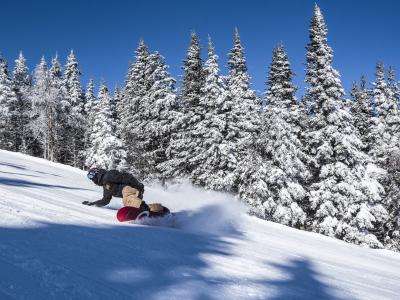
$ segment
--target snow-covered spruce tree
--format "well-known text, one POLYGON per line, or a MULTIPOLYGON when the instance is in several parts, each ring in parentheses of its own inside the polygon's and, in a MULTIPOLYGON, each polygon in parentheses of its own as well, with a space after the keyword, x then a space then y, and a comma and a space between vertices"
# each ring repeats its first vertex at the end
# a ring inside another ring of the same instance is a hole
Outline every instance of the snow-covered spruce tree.
POLYGON ((67 62, 64 68, 64 80, 65 84, 70 100, 71 106, 79 108, 79 112, 83 111, 82 110, 82 89, 80 81, 80 77, 81 73, 79 68, 77 59, 72 49, 67 58, 67 62))
POLYGON ((195 168, 191 174, 192 180, 195 184, 199 184, 211 189, 218 190, 229 189, 234 182, 235 158, 231 153, 233 144, 229 142, 228 135, 230 134, 227 129, 226 122, 232 105, 227 105, 231 99, 224 82, 220 75, 220 70, 218 64, 218 57, 215 53, 211 38, 209 38, 208 47, 208 58, 204 65, 205 83, 201 90, 201 95, 199 103, 205 116, 195 125, 195 136, 200 139, 198 154, 191 159, 194 161, 195 168))
POLYGON ((255 93, 250 86, 250 77, 247 71, 247 67, 244 52, 244 48, 242 47, 238 30, 236 29, 234 35, 234 44, 229 54, 228 65, 229 73, 226 79, 230 100, 225 102, 226 111, 230 111, 226 115, 226 129, 228 133, 226 137, 229 151, 231 151, 232 159, 230 159, 230 166, 234 171, 233 175, 228 178, 225 189, 237 191, 240 183, 239 180, 241 173, 240 167, 247 154, 248 149, 251 147, 255 136, 257 136, 260 128, 260 120, 259 116, 260 106, 260 102, 255 93))
POLYGON ((359 98, 359 94, 360 94, 359 88, 356 81, 354 80, 353 79, 352 86, 350 93, 351 99, 355 104, 356 102, 359 98))
POLYGON ((83 167, 84 133, 86 125, 84 115, 83 117, 84 107, 84 99, 80 79, 81 72, 80 72, 77 59, 72 49, 67 58, 67 62, 64 68, 64 82, 68 95, 71 106, 70 120, 71 128, 68 130, 70 135, 70 156, 66 158, 65 164, 66 162, 76 167, 83 167))
POLYGON ((111 104, 111 109, 113 116, 114 121, 118 124, 120 123, 120 121, 118 113, 118 107, 120 106, 121 98, 121 92, 118 86, 116 85, 114 89, 114 91, 111 104))
POLYGON ((120 118, 119 133, 121 137, 123 145, 126 151, 126 162, 129 167, 129 170, 134 173, 139 177, 143 179, 139 171, 146 163, 142 157, 143 153, 135 140, 139 139, 144 133, 138 129, 143 128, 142 123, 144 118, 142 114, 143 110, 141 109, 144 105, 142 102, 146 95, 146 91, 148 90, 148 62, 150 53, 143 40, 140 40, 138 47, 135 52, 135 61, 129 68, 122 94, 122 98, 118 108, 120 118))
POLYGON ((388 199, 386 200, 388 213, 389 213, 388 221, 385 225, 385 238, 384 240, 386 248, 393 250, 400 251, 400 152, 397 148, 395 151, 392 151, 387 161, 386 167, 387 173, 387 181, 388 193, 387 195, 388 199))
POLYGON ((395 72, 393 67, 391 66, 389 67, 388 78, 388 84, 390 91, 391 94, 394 99, 395 103, 397 103, 398 107, 399 110, 400 108, 400 82, 396 80, 395 72))
POLYGON ((343 92, 338 72, 331 66, 333 55, 332 50, 327 43, 327 28, 319 7, 316 5, 310 28, 310 41, 307 47, 307 60, 306 81, 309 85, 308 93, 314 104, 315 110, 311 120, 311 127, 308 133, 308 153, 316 159, 310 164, 314 177, 309 186, 311 211, 313 211, 311 229, 317 232, 343 239, 350 242, 367 245, 373 247, 383 247, 374 232, 375 228, 387 220, 387 213, 381 203, 381 185, 373 178, 374 165, 368 163, 368 158, 362 151, 363 145, 354 126, 354 121, 348 111, 344 107, 343 92))
POLYGON ((85 160, 86 160, 88 151, 92 145, 91 142, 91 136, 93 131, 94 121, 96 117, 97 113, 97 106, 98 102, 96 97, 94 93, 94 87, 95 87, 93 79, 90 79, 87 85, 85 93, 85 105, 84 107, 86 119, 85 138, 85 160))
POLYGON ((33 115, 31 124, 33 133, 41 145, 43 158, 47 159, 51 161, 56 161, 57 155, 57 123, 58 107, 59 103, 57 102, 58 98, 51 85, 51 81, 46 61, 43 56, 40 63, 36 68, 34 76, 34 86, 32 96, 32 108, 33 115))
POLYGON ((362 76, 360 89, 354 80, 351 92, 351 107, 350 111, 354 119, 354 124, 359 134, 360 138, 364 145, 363 147, 364 151, 368 152, 370 145, 369 136, 372 124, 371 125, 372 110, 370 102, 369 94, 366 85, 366 81, 364 76, 362 76))
POLYGON ((304 146, 300 138, 302 127, 300 123, 305 112, 296 100, 295 93, 296 89, 292 82, 293 75, 283 44, 274 49, 271 65, 269 69, 267 83, 268 88, 265 94, 267 105, 266 109, 262 116, 262 131, 257 146, 262 162, 258 164, 250 164, 251 169, 244 172, 244 183, 240 190, 242 198, 248 202, 252 208, 253 213, 264 218, 286 225, 297 227, 303 227, 306 221, 308 209, 307 193, 304 187, 311 176, 306 164, 310 159, 305 152, 304 146), (261 184, 262 188, 259 192, 253 193, 261 184), (256 174, 263 174, 262 178, 256 174), (257 198, 252 199, 255 194, 257 198))
POLYGON ((121 131, 122 127, 121 125, 123 121, 122 120, 123 112, 126 111, 128 108, 125 110, 125 105, 127 105, 129 104, 126 100, 124 96, 125 94, 125 90, 126 80, 122 87, 117 90, 114 91, 114 98, 116 92, 118 93, 118 97, 119 101, 116 104, 117 128, 117 133, 120 138, 121 138, 121 131))
POLYGON ((145 165, 141 166, 140 173, 147 178, 157 178, 163 180, 169 176, 164 173, 163 165, 167 160, 166 151, 169 145, 171 134, 173 131, 173 123, 177 118, 179 114, 176 110, 177 103, 175 87, 175 80, 170 75, 168 71, 168 67, 165 63, 164 58, 157 52, 149 55, 148 61, 149 71, 147 80, 148 84, 148 89, 145 96, 142 100, 142 106, 140 109, 142 118, 142 122, 138 130, 142 132, 137 141, 145 165))
POLYGON ((372 121, 373 125, 370 134, 371 146, 369 154, 377 162, 378 166, 386 170, 386 175, 381 177, 381 182, 384 187, 386 193, 384 201, 384 205, 389 214, 387 222, 376 229, 378 235, 384 240, 385 246, 392 249, 398 247, 400 236, 399 211, 400 189, 398 185, 398 180, 396 177, 397 161, 400 151, 400 113, 398 107, 396 98, 386 79, 385 67, 382 63, 378 63, 376 71, 376 79, 373 83, 373 101, 375 109, 375 115, 372 121))
POLYGON ((389 156, 390 151, 395 150, 399 147, 399 111, 396 99, 386 80, 385 67, 382 63, 378 63, 376 69, 376 80, 372 83, 374 87, 372 91, 373 102, 375 115, 373 119, 373 128, 370 134, 372 146, 369 154, 376 159, 379 165, 384 166, 386 161, 389 156))
POLYGON ((114 169, 118 168, 120 164, 124 164, 125 152, 122 148, 122 142, 117 138, 115 128, 115 123, 112 116, 111 105, 111 97, 105 83, 103 82, 100 87, 98 97, 97 112, 94 120, 92 133, 91 136, 91 147, 86 154, 86 167, 93 167, 109 169, 114 169))
POLYGON ((28 147, 33 139, 28 125, 30 120, 31 106, 30 96, 32 84, 28 68, 26 64, 26 60, 21 51, 17 60, 15 60, 15 64, 13 72, 12 86, 16 97, 17 98, 14 117, 12 121, 12 126, 15 132, 14 134, 14 150, 20 152, 33 154, 31 150, 28 147))
POLYGON ((0 57, 0 148, 10 150, 15 150, 18 139, 18 133, 15 128, 16 124, 16 118, 18 117, 17 106, 17 102, 18 100, 15 93, 13 89, 12 82, 9 77, 8 69, 8 65, 6 61, 3 57, 0 57))
POLYGON ((375 115, 384 120, 388 114, 390 114, 394 109, 392 101, 394 99, 389 99, 390 95, 390 89, 387 82, 386 77, 386 71, 384 63, 378 63, 376 66, 376 74, 375 72, 376 79, 372 84, 373 86, 372 93, 374 108, 375 115))
POLYGON ((198 161, 192 159, 199 154, 201 138, 196 135, 196 126, 204 117, 204 113, 203 108, 200 104, 200 100, 202 93, 202 88, 204 84, 204 78, 203 63, 201 57, 201 49, 199 40, 196 33, 192 31, 191 40, 182 69, 184 71, 181 88, 180 87, 178 104, 182 113, 177 115, 175 122, 172 126, 177 129, 171 136, 171 141, 167 150, 168 161, 162 165, 165 176, 169 177, 186 176, 191 174, 198 166, 198 161))
POLYGON ((399 83, 396 81, 394 69, 390 66, 388 74, 388 98, 391 104, 390 106, 389 113, 386 119, 387 124, 392 135, 388 150, 388 156, 385 162, 385 168, 387 172, 387 205, 387 209, 389 213, 389 221, 386 226, 385 246, 390 249, 400 251, 400 109, 399 105, 400 95, 399 83))
POLYGON ((56 121, 55 127, 56 137, 56 151, 55 149, 56 156, 56 160, 63 162, 68 155, 70 141, 70 131, 69 131, 72 126, 70 116, 72 107, 71 106, 65 85, 64 84, 61 64, 58 59, 58 54, 52 60, 52 64, 50 69, 48 73, 51 96, 55 104, 56 110, 56 121))
POLYGON ((264 206, 265 201, 273 196, 271 190, 268 186, 266 180, 271 175, 269 172, 272 167, 271 161, 265 159, 264 150, 260 138, 256 138, 249 149, 245 158, 242 162, 240 171, 241 171, 239 190, 240 199, 249 205, 250 213, 258 216, 259 217, 272 220, 271 213, 269 213, 269 208, 264 206))
POLYGON ((141 178, 158 178, 162 179, 166 177, 165 170, 160 165, 166 161, 166 149, 169 143, 172 124, 176 118, 176 114, 172 111, 176 108, 175 80, 171 78, 168 72, 168 66, 165 64, 164 59, 158 52, 150 54, 143 40, 141 40, 136 51, 136 59, 134 64, 130 67, 124 89, 123 89, 120 102, 116 104, 121 119, 120 132, 127 150, 129 168, 141 178))

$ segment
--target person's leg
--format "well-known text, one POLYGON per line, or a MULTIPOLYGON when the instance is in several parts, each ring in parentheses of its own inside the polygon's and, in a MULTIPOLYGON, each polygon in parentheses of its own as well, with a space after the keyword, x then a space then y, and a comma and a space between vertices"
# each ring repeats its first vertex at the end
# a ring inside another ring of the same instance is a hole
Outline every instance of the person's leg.
POLYGON ((123 199, 123 205, 137 208, 140 208, 142 201, 138 196, 139 196, 139 192, 138 190, 134 188, 129 186, 125 186, 122 191, 123 199))

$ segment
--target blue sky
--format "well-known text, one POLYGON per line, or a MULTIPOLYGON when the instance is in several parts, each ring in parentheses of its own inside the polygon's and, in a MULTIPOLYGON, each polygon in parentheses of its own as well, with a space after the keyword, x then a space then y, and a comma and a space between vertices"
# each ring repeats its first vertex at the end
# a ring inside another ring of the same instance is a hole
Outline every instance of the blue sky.
MULTIPOLYGON (((165 57, 173 76, 179 79, 180 69, 189 43, 191 30, 198 32, 203 45, 203 56, 205 59, 207 35, 211 34, 220 60, 222 72, 226 73, 227 54, 232 46, 234 28, 238 27, 245 50, 253 87, 260 92, 264 91, 266 74, 272 51, 276 44, 282 41, 286 48, 293 68, 296 74, 295 82, 300 88, 300 94, 304 91, 304 77, 305 47, 308 41, 308 29, 315 0, 241 0, 207 0, 189 1, 180 0, 124 1, 120 0, 106 1, 83 0, 55 1, 45 0, 27 1, 15 1, 5 0, 1 3, 2 17, 0 21, 0 50, 9 62, 11 68, 20 50, 24 53, 31 71, 43 55, 49 60, 57 51, 63 64, 71 48, 76 52, 82 72, 82 81, 85 86, 89 78, 94 78, 97 85, 103 77, 111 88, 124 82, 129 62, 133 60, 138 41, 142 37, 152 51, 157 50, 165 57)), ((334 51, 334 66, 341 74, 344 87, 348 92, 352 80, 359 79, 361 74, 366 74, 368 80, 372 82, 376 62, 382 61, 387 65, 393 65, 396 71, 400 74, 400 40, 399 36, 400 22, 400 0, 322 0, 317 2, 321 8, 329 29, 328 41, 334 51)))

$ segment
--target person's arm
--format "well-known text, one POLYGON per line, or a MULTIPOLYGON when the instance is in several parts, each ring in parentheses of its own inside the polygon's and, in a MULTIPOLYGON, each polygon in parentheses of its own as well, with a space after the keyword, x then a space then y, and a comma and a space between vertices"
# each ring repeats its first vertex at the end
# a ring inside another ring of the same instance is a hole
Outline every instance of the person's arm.
POLYGON ((99 200, 93 202, 85 201, 81 203, 87 205, 91 206, 94 206, 101 207, 109 204, 112 198, 112 194, 104 185, 103 190, 103 198, 99 200))

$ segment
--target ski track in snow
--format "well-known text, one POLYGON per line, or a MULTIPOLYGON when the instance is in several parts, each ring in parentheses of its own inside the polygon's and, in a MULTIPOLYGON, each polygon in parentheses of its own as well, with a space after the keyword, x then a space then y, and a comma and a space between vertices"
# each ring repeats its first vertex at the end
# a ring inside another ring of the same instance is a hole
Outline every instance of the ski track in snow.
POLYGON ((84 172, 70 167, 15 153, 0 150, 0 299, 278 299, 400 299, 400 254, 388 251, 368 249, 316 234, 297 230, 244 215, 245 208, 230 195, 203 190, 187 184, 172 185, 166 190, 156 185, 146 187, 145 198, 147 202, 161 202, 175 212, 174 216, 158 219, 150 219, 135 223, 118 223, 115 217, 116 211, 121 205, 121 199, 115 198, 105 209, 80 205, 83 200, 98 200, 103 190, 87 180, 84 172))

